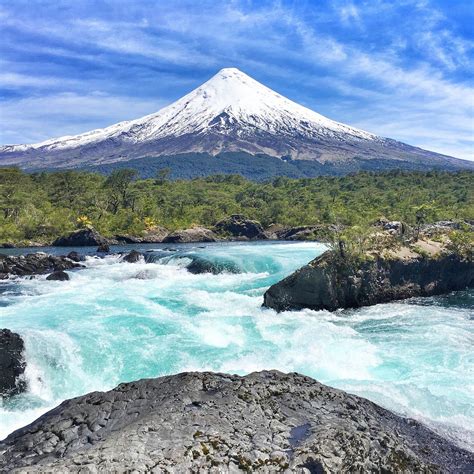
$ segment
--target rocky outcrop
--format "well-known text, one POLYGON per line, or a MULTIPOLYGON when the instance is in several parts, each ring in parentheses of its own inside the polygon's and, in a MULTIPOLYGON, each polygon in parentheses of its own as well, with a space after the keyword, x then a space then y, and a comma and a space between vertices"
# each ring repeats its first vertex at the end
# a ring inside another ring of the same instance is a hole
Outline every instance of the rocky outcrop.
POLYGON ((474 222, 466 220, 467 221, 440 221, 430 224, 425 224, 421 226, 420 233, 428 237, 429 237, 441 234, 448 234, 454 230, 458 230, 464 228, 474 233, 474 222))
POLYGON ((163 241, 163 243, 182 243, 205 242, 215 242, 219 239, 214 232, 208 229, 201 227, 194 227, 194 228, 182 230, 178 230, 168 235, 163 241))
POLYGON ((169 233, 167 229, 159 226, 156 226, 151 229, 144 231, 142 235, 137 236, 133 235, 118 235, 115 237, 117 241, 129 244, 144 243, 161 243, 169 233))
POLYGON ((68 274, 66 272, 62 271, 56 271, 47 276, 46 280, 55 281, 67 281, 70 279, 68 274))
POLYGON ((23 354, 24 350, 24 343, 21 337, 17 334, 7 329, 1 329, 0 334, 0 397, 6 398, 26 391, 26 383, 23 377, 26 365, 23 354))
POLYGON ((45 274, 57 271, 62 271, 80 267, 81 265, 64 256, 54 256, 41 252, 17 256, 8 256, 0 253, 0 279, 4 279, 10 276, 23 276, 45 274))
POLYGON ((385 231, 391 235, 402 235, 407 232, 408 226, 404 223, 400 221, 390 221, 386 219, 382 218, 377 220, 374 224, 375 227, 378 227, 385 231))
POLYGON ((89 228, 84 229, 76 230, 65 236, 60 237, 55 240, 52 245, 54 246, 69 247, 94 246, 111 243, 110 241, 98 233, 95 229, 89 228))
POLYGON ((353 308, 419 296, 429 296, 441 294, 474 286, 474 263, 455 255, 438 255, 432 258, 425 258, 419 255, 407 258, 391 257, 377 257, 357 262, 353 262, 341 257, 334 251, 328 251, 283 280, 270 287, 264 295, 264 305, 279 311, 307 308, 315 310, 335 310, 339 308, 353 308))
POLYGON ((250 220, 243 216, 238 214, 234 214, 216 223, 215 228, 216 232, 223 235, 237 238, 254 239, 268 239, 260 222, 254 220, 250 220))
POLYGON ((460 472, 473 466, 474 455, 457 447, 415 421, 399 417, 367 400, 330 388, 302 375, 268 371, 242 376, 208 373, 189 373, 123 384, 109 392, 96 392, 66 401, 28 426, 13 433, 0 444, 0 469, 4 472, 220 472, 385 472, 460 472))

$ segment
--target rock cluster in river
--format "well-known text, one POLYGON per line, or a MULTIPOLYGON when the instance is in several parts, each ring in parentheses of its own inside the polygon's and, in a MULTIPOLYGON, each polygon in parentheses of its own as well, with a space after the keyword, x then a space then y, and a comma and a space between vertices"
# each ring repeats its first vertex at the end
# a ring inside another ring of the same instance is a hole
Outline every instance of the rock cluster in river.
POLYGON ((355 262, 341 257, 337 251, 328 251, 281 281, 271 286, 264 295, 264 305, 279 311, 307 308, 315 310, 335 310, 339 308, 353 308, 419 296, 431 296, 474 287, 474 262, 462 258, 456 255, 437 255, 431 258, 418 255, 410 258, 392 257, 379 257, 355 262))
POLYGON ((81 265, 64 256, 54 256, 41 252, 24 255, 11 256, 0 254, 0 279, 4 279, 10 276, 23 276, 44 274, 81 267, 81 265))
POLYGON ((24 357, 24 343, 20 335, 14 333, 8 329, 1 329, 0 334, 0 397, 6 398, 26 391, 26 382, 23 376, 26 367, 26 363, 24 357))
POLYGON ((29 425, 11 434, 0 445, 2 472, 160 472, 306 472, 313 473, 336 472, 459 472, 473 465, 474 455, 457 447, 417 422, 399 417, 367 400, 323 385, 312 379, 298 374, 283 374, 274 370, 244 376, 208 373, 187 373, 123 384, 109 392, 96 392, 67 401, 29 425))

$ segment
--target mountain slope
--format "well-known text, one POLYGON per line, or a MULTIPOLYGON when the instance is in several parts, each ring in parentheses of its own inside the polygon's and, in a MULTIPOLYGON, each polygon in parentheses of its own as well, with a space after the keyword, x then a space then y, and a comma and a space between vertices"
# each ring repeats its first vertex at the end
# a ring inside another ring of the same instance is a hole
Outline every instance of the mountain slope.
POLYGON ((340 169, 359 169, 358 164, 370 160, 376 160, 382 163, 395 160, 392 167, 411 168, 474 169, 474 163, 441 155, 378 136, 331 120, 280 95, 235 68, 227 68, 220 71, 207 82, 172 104, 155 113, 136 120, 121 123, 75 136, 62 137, 31 145, 15 145, 0 147, 0 165, 18 165, 25 168, 68 168, 103 165, 147 157, 172 156, 193 153, 202 153, 213 156, 229 152, 242 152, 252 155, 260 154, 287 160, 305 160, 340 169))

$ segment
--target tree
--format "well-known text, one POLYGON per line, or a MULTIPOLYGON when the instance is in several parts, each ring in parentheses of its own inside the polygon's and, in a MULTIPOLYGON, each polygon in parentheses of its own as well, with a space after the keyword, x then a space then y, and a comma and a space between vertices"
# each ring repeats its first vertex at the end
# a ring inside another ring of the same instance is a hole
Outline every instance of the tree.
POLYGON ((436 209, 430 204, 423 204, 414 208, 415 212, 415 216, 416 232, 415 236, 417 240, 418 239, 421 228, 422 225, 426 223, 429 219, 433 219, 436 213, 436 209))
POLYGON ((154 184, 157 185, 163 185, 168 179, 171 172, 171 168, 163 168, 159 170, 158 170, 156 174, 154 184))
POLYGON ((135 179, 138 173, 135 169, 120 169, 112 172, 110 176, 105 180, 104 187, 109 190, 109 201, 112 213, 116 214, 121 204, 123 207, 127 200, 127 196, 131 182, 135 179))

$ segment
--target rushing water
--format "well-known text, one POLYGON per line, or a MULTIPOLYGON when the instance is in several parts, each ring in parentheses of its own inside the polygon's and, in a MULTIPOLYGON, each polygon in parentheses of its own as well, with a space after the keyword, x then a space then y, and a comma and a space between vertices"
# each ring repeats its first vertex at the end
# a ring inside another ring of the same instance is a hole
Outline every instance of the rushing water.
POLYGON ((22 334, 26 345, 28 393, 15 397, 1 407, 0 438, 22 426, 65 399, 94 390, 108 390, 121 382, 190 370, 209 370, 244 374, 252 371, 271 368, 304 373, 325 383, 368 398, 394 411, 420 419, 459 444, 474 448, 474 387, 473 322, 474 292, 463 292, 443 297, 420 299, 332 313, 308 311, 278 313, 261 307, 263 293, 270 286, 323 251, 324 245, 313 243, 239 243, 180 246, 172 249, 157 245, 147 255, 148 263, 119 263, 117 257, 87 258, 85 270, 69 272, 72 280, 65 282, 47 281, 43 278, 3 284, 0 300, 1 325, 22 334), (192 275, 184 267, 196 256, 216 262, 229 269, 228 273, 192 275))

